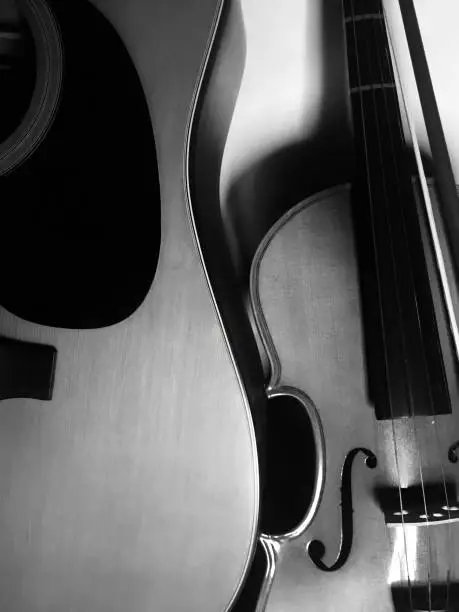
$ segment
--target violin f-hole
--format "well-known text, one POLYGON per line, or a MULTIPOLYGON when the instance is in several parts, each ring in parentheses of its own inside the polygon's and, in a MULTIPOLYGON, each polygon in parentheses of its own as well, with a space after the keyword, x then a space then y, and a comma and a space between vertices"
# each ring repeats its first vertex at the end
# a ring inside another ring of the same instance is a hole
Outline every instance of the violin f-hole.
POLYGON ((448 460, 452 463, 457 463, 458 461, 457 450, 459 447, 459 440, 450 446, 450 447, 448 451, 448 460))
POLYGON ((308 545, 307 550, 310 557, 314 564, 320 569, 327 572, 332 572, 337 570, 344 566, 350 554, 352 548, 353 534, 353 520, 352 516, 353 512, 352 499, 352 467, 354 459, 361 451, 365 456, 365 464, 369 469, 374 469, 377 464, 377 459, 374 453, 366 448, 358 447, 348 453, 344 462, 341 477, 341 505, 342 523, 341 544, 339 553, 335 562, 330 566, 326 565, 322 560, 326 551, 325 546, 321 540, 312 540, 308 545))

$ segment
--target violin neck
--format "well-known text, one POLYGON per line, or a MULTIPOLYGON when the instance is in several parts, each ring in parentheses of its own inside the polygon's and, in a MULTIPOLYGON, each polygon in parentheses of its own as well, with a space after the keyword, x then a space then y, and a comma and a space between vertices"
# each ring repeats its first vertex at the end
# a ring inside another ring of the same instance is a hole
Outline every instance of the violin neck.
POLYGON ((348 70, 348 78, 353 114, 355 138, 359 148, 365 150, 369 163, 368 170, 366 163, 357 168, 364 172, 371 172, 371 179, 381 181, 392 178, 394 172, 393 155, 401 156, 405 143, 396 92, 396 88, 387 34, 380 0, 371 0, 368 4, 357 0, 344 0, 344 15, 347 46, 348 70), (365 12, 358 12, 357 7, 365 5, 365 12))
POLYGON ((388 39, 381 0, 343 0, 343 8, 347 45, 349 84, 354 129, 355 169, 352 203, 359 267, 369 392, 378 420, 409 416, 443 414, 451 412, 449 395, 421 231, 422 220, 418 213, 409 167, 388 39))

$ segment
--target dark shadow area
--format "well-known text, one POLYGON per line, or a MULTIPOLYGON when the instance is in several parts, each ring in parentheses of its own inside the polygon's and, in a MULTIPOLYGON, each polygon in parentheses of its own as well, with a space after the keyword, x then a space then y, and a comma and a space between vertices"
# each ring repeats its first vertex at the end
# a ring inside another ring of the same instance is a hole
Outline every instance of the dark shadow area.
POLYGON ((237 600, 231 609, 231 612, 254 612, 256 607, 267 568, 267 562, 265 553, 261 543, 258 542, 252 565, 245 581, 244 586, 237 600))
POLYGON ((35 83, 36 53, 32 34, 26 20, 13 20, 9 21, 3 20, 0 14, 0 39, 4 33, 4 39, 8 44, 0 45, 0 143, 6 140, 18 126, 25 114, 31 101, 35 83))
MULTIPOLYGON (((265 455, 265 476, 261 507, 260 530, 267 535, 279 535, 293 530, 303 518, 311 503, 315 479, 316 455, 312 427, 303 406, 294 398, 287 396, 281 396, 270 399, 266 416, 266 424, 264 445, 265 455)), ((258 542, 256 553, 242 589, 232 609, 233 612, 254 612, 267 569, 267 560, 262 544, 258 542)))
MULTIPOLYGON (((298 133, 298 140, 261 159, 237 178, 230 187, 227 207, 231 236, 236 236, 237 243, 231 246, 238 272, 246 291, 251 263, 257 247, 271 226, 286 212, 303 199, 324 189, 349 181, 352 172, 351 131, 347 86, 341 1, 322 2, 320 21, 321 34, 319 38, 322 42, 319 55, 322 59, 322 88, 321 111, 313 133, 303 138, 298 133)), ((305 117, 309 111, 305 108, 305 117)), ((306 57, 305 63, 311 60, 306 57)))
POLYGON ((261 519, 261 531, 269 535, 280 535, 294 529, 304 517, 311 503, 315 481, 316 452, 311 424, 303 406, 295 398, 288 396, 278 396, 270 399, 268 403, 266 434, 266 446, 265 487, 263 493, 261 519))
POLYGON ((2 198, 2 236, 0 254, 3 263, 1 303, 5 308, 30 321, 52 326, 72 328, 96 328, 119 322, 134 312, 146 296, 155 275, 160 243, 160 197, 155 145, 148 106, 137 72, 121 39, 106 18, 91 3, 81 0, 54 0, 50 3, 62 37, 64 62, 63 83, 57 114, 44 140, 27 160, 0 179, 0 191, 2 198))

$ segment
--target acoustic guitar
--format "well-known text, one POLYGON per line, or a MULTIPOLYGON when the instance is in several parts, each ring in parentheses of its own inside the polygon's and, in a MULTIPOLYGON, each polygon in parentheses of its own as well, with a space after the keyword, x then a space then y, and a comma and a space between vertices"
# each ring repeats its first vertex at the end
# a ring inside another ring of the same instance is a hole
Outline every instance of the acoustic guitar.
MULTIPOLYGON (((0 318, 0 609, 10 612, 90 611, 95 612, 213 612, 226 610, 242 585, 257 535, 259 487, 257 406, 262 398, 262 375, 253 338, 232 289, 230 269, 226 284, 213 288, 206 262, 214 259, 213 276, 225 262, 225 241, 217 225, 213 229, 216 251, 203 249, 188 211, 195 186, 184 180, 184 164, 194 136, 191 122, 203 73, 201 63, 222 7, 211 1, 100 1, 17 0, 16 12, 4 11, 1 23, 3 37, 20 43, 3 46, 2 63, 9 68, 9 108, 23 107, 3 121, 0 148, 0 190, 2 205, 2 280, 0 318)), ((216 200, 210 218, 220 215, 216 200)), ((208 172, 202 179, 219 181, 208 172)))

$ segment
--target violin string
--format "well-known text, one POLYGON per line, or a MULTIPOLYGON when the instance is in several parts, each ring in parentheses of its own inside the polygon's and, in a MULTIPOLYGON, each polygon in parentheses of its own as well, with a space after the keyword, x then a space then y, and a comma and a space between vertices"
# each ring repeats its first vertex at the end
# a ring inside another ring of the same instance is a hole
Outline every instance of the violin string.
MULTIPOLYGON (((410 392, 410 418, 412 419, 413 433, 419 464, 419 470, 426 523, 428 548, 428 585, 427 583, 429 606, 429 610, 431 610, 431 556, 429 514, 425 492, 421 450, 416 425, 416 418, 413 412, 413 400, 410 392)), ((399 202, 403 202, 400 177, 397 164, 395 162, 396 157, 395 152, 395 147, 391 131, 389 128, 389 140, 392 152, 393 167, 394 175, 396 178, 396 186, 399 202)), ((380 33, 383 37, 387 32, 387 39, 389 43, 389 31, 388 24, 384 17, 383 13, 378 12, 379 16, 377 22, 380 27, 380 33), (384 28, 384 21, 386 26, 384 28)), ((389 115, 387 95, 386 91, 383 86, 382 93, 384 103, 386 119, 389 124, 389 115)), ((383 83, 384 76, 380 52, 377 45, 378 62, 380 70, 381 83, 383 83)), ((395 83, 394 75, 391 66, 391 58, 386 55, 386 64, 393 82, 395 83)), ((421 326, 417 301, 416 302, 416 316, 418 327, 421 331, 421 326)), ((402 229, 405 236, 405 240, 407 240, 406 231, 406 227, 402 223, 402 229)), ((403 132, 400 132, 401 142, 405 141, 404 140, 403 132)), ((424 358, 424 364, 428 377, 428 371, 426 362, 424 358)), ((400 118, 396 115, 397 124, 399 125, 400 118)), ((422 334, 420 334, 422 345, 424 346, 422 334)), ((407 252, 408 259, 411 259, 409 251, 407 252)), ((411 279, 414 284, 413 276, 411 273, 411 279)))
MULTIPOLYGON (((401 490, 400 475, 400 462, 398 444, 395 429, 395 419, 392 411, 391 416, 392 433, 394 440, 394 450, 396 457, 398 480, 400 511, 405 548, 406 570, 408 585, 408 589, 411 607, 413 608, 410 569, 408 561, 408 541, 404 516, 403 498, 401 490)), ((375 119, 376 133, 376 137, 382 174, 384 195, 383 201, 384 201, 390 235, 393 234, 390 218, 388 196, 386 186, 385 168, 381 140, 381 131, 385 128, 380 125, 380 119, 376 97, 376 89, 372 86, 372 94, 375 119)), ((379 46, 377 43, 378 39, 375 35, 373 38, 376 55, 378 59, 379 75, 379 82, 378 84, 376 74, 372 75, 375 80, 374 85, 380 85, 380 90, 384 103, 386 121, 390 125, 387 103, 387 95, 384 80, 379 46)), ((391 131, 389 126, 388 132, 389 136, 388 140, 392 153, 391 160, 395 162, 395 149, 391 131)), ((365 36, 367 58, 370 66, 371 64, 371 59, 369 37, 365 36)), ((411 414, 413 411, 413 398, 410 385, 408 385, 409 409, 411 414)), ((397 276, 395 261, 395 256, 392 238, 390 241, 392 258, 394 269, 394 275, 397 276)), ((402 310, 399 291, 396 291, 396 296, 399 314, 400 315, 402 310)), ((394 184, 399 198, 401 198, 400 183, 397 173, 396 174, 398 181, 394 184)), ((403 329, 401 339, 404 351, 406 352, 407 342, 403 329)), ((375 23, 380 23, 380 17, 371 19, 372 28, 374 33, 375 23)), ((380 40, 384 40, 381 36, 380 40)))
POLYGON ((420 185, 431 236, 435 253, 438 273, 440 277, 441 285, 447 313, 450 330, 453 340, 457 357, 459 358, 459 330, 456 318, 454 303, 449 285, 447 267, 443 255, 433 210, 433 205, 430 196, 426 177, 423 168, 419 144, 415 131, 413 121, 407 107, 406 108, 406 117, 412 141, 420 185))
MULTIPOLYGON (((390 33, 389 27, 387 27, 388 39, 392 51, 394 70, 394 82, 396 77, 398 82, 400 94, 400 98, 408 125, 412 140, 416 161, 416 168, 420 182, 424 185, 423 193, 425 202, 430 204, 430 208, 432 209, 422 162, 418 140, 415 132, 414 125, 403 89, 398 65, 390 33)), ((446 501, 446 509, 449 521, 451 520, 450 503, 446 482, 445 472, 446 472, 442 456, 442 446, 436 418, 437 414, 433 413, 431 423, 433 426, 437 454, 440 459, 440 466, 442 482, 446 501)), ((455 554, 452 542, 451 523, 448 521, 448 540, 447 544, 448 554, 448 563, 446 593, 446 608, 448 611, 450 591, 450 568, 454 566, 455 558, 455 554)), ((397 118, 400 132, 403 138, 403 127, 401 123, 401 117, 397 118)), ((388 65, 392 67, 392 64, 387 57, 388 65)), ((435 230, 435 223, 432 228, 435 230)), ((434 403, 432 408, 435 409, 434 403)))
MULTIPOLYGON (((412 402, 410 402, 410 416, 412 420, 416 452, 419 462, 419 468, 425 515, 427 520, 427 531, 429 526, 427 503, 424 487, 424 480, 422 470, 422 457, 416 427, 416 419, 412 409, 412 402)), ((396 177, 396 186, 399 202, 403 201, 398 165, 394 163, 396 158, 393 138, 391 130, 389 128, 389 140, 392 153, 393 167, 394 176, 396 177)), ((428 558, 429 562, 428 569, 428 580, 427 584, 429 605, 429 611, 431 608, 431 562, 430 535, 429 531, 427 532, 428 550, 428 558)), ((380 28, 380 34, 384 35, 386 29, 388 39, 389 35, 388 26, 386 22, 386 28, 384 31, 383 20, 383 16, 380 12, 380 18, 377 20, 380 28)), ((384 102, 385 112, 387 120, 389 115, 387 95, 385 88, 382 93, 384 102)), ((382 82, 384 79, 383 67, 380 53, 378 49, 378 62, 382 82)), ((391 69, 390 57, 386 57, 386 65, 388 66, 392 80, 395 83, 391 69)), ((416 303, 416 309, 418 326, 420 329, 420 323, 418 309, 416 303)), ((375 29, 375 25, 373 21, 373 30, 376 39, 375 29)), ((401 142, 403 142, 403 135, 401 132, 401 142)), ((405 236, 406 241, 406 231, 403 227, 405 236)), ((411 260, 409 252, 407 257, 411 260)), ((413 276, 411 274, 412 282, 414 282, 413 276)), ((398 117, 396 117, 397 122, 398 124, 398 117)), ((424 366, 426 364, 424 359, 424 366)))
MULTIPOLYGON (((442 446, 436 418, 436 414, 432 416, 432 423, 434 432, 435 442, 437 450, 437 455, 440 459, 440 468, 445 498, 446 504, 446 510, 449 522, 451 520, 450 503, 446 484, 445 469, 442 457, 442 446)), ((425 184, 427 190, 427 184, 423 170, 419 146, 415 132, 413 122, 406 104, 406 100, 403 100, 405 107, 406 118, 408 123, 416 158, 417 168, 419 175, 419 181, 425 184)), ((447 554, 448 562, 446 594, 446 609, 448 610, 450 590, 450 573, 449 568, 454 566, 455 560, 455 553, 452 544, 452 527, 450 522, 448 528, 447 554)), ((431 200, 426 198, 424 193, 424 203, 428 211, 427 203, 431 200)), ((433 215, 432 209, 430 205, 431 213, 433 215)))
MULTIPOLYGON (((390 29, 387 28, 389 44, 392 50, 392 55, 394 59, 393 63, 395 70, 393 73, 394 83, 396 78, 399 85, 400 99, 411 136, 416 160, 416 168, 420 182, 426 186, 426 193, 424 193, 425 199, 429 201, 431 208, 430 196, 427 189, 427 183, 423 167, 418 140, 415 131, 414 124, 403 89, 402 82, 394 48, 390 34, 390 29)), ((448 493, 446 483, 444 463, 443 464, 440 440, 436 418, 438 414, 434 412, 431 416, 435 434, 438 453, 440 460, 440 467, 442 475, 442 479, 446 501, 448 506, 448 518, 451 518, 449 507, 448 493)), ((397 121, 401 137, 404 138, 404 132, 400 116, 397 121)), ((435 404, 432 402, 433 409, 435 409, 435 404)), ((392 64, 390 66, 392 70, 392 64)))
MULTIPOLYGON (((381 283, 377 263, 378 259, 378 255, 375 237, 374 222, 374 206, 370 181, 369 163, 368 156, 368 147, 366 133, 365 119, 361 75, 357 41, 357 35, 354 0, 351 0, 351 17, 353 25, 354 39, 354 48, 356 61, 357 84, 360 100, 360 111, 362 122, 363 138, 367 180, 367 186, 369 199, 370 215, 372 220, 371 224, 371 228, 373 240, 373 246, 376 263, 377 286, 381 292, 381 283)), ((390 416, 391 414, 392 433, 394 448, 394 453, 396 468, 398 476, 398 487, 404 547, 409 596, 411 612, 414 610, 413 605, 411 584, 409 568, 406 531, 403 510, 403 503, 400 482, 400 474, 396 432, 395 434, 394 414, 391 395, 388 393, 390 416)), ((385 335, 382 334, 384 348, 385 368, 388 375, 387 351, 385 335)), ((384 322, 384 317, 381 304, 379 304, 381 321, 384 322)))

